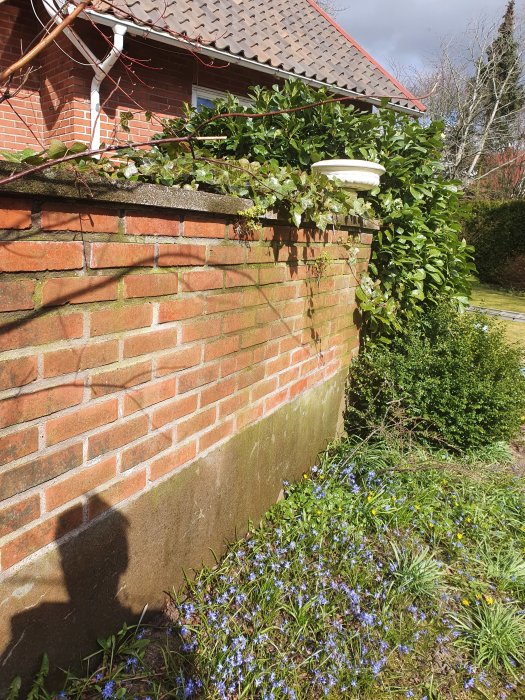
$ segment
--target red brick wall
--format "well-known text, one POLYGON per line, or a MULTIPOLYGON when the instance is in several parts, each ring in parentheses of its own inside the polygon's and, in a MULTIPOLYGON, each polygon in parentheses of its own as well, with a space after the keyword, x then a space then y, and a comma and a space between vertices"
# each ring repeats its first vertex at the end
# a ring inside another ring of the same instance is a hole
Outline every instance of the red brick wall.
MULTIPOLYGON (((0 102, 0 149, 20 150, 26 147, 40 148, 44 140, 45 129, 39 94, 41 77, 38 70, 34 70, 19 93, 7 101, 0 102)), ((26 3, 18 2, 4 2, 0 14, 0 69, 4 69, 20 58, 22 52, 27 50, 37 31, 36 21, 26 3)), ((14 78, 10 87, 12 94, 19 85, 19 78, 14 78)))
POLYGON ((0 571, 5 571, 63 535, 98 516, 96 493, 111 507, 144 492, 220 442, 339 372, 357 351, 358 333, 353 320, 356 277, 367 265, 372 234, 353 228, 321 234, 266 224, 250 241, 241 240, 232 222, 212 214, 197 215, 176 210, 46 201, 37 204, 22 200, 2 198, 0 206, 0 382, 0 571), (319 278, 315 261, 324 251, 326 263, 319 278))

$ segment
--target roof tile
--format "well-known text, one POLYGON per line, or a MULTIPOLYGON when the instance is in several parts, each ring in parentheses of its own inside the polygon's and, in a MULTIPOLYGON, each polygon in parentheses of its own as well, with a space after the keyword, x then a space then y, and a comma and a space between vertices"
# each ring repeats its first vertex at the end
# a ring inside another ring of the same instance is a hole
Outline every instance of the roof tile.
POLYGON ((95 7, 98 11, 129 19, 139 25, 154 25, 156 29, 167 31, 172 35, 178 32, 207 46, 293 73, 320 81, 330 86, 356 91, 368 97, 390 96, 392 104, 424 110, 423 106, 373 59, 311 0, 186 0, 142 0, 111 0, 110 5, 103 0, 96 0, 95 7))

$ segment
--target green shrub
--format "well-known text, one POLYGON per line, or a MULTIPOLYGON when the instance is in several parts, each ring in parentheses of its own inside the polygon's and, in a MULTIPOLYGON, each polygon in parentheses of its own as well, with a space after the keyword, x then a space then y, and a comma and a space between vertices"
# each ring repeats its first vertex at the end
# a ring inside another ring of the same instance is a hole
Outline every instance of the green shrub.
MULTIPOLYGON (((245 108, 233 95, 217 101, 215 106, 198 112, 190 110, 186 117, 165 121, 164 137, 182 136, 197 132, 201 135, 227 137, 223 140, 194 142, 194 152, 201 157, 236 159, 245 158, 262 163, 274 162, 281 167, 289 166, 306 170, 317 160, 333 158, 352 158, 378 161, 387 167, 379 188, 367 194, 366 198, 382 221, 381 231, 374 239, 369 274, 363 277, 357 293, 363 317, 365 334, 377 341, 387 341, 412 318, 435 306, 442 299, 452 300, 458 305, 467 305, 473 269, 471 250, 460 237, 458 184, 444 179, 440 162, 442 145, 442 124, 423 126, 413 119, 384 108, 375 113, 360 112, 352 106, 338 102, 285 114, 274 113, 296 108, 333 97, 325 90, 315 90, 297 81, 287 81, 284 86, 252 89, 253 107, 245 108), (249 114, 275 112, 263 118, 247 118, 225 115, 232 112, 249 114)), ((178 147, 171 145, 159 147, 175 156, 178 147)))
POLYGON ((346 420, 348 432, 368 432, 375 426, 401 419, 416 435, 463 450, 510 438, 518 431, 525 409, 525 378, 520 374, 521 350, 506 343, 503 332, 496 322, 477 314, 456 314, 443 306, 428 314, 423 324, 413 324, 387 348, 373 347, 364 351, 352 366, 346 420))
POLYGON ((493 201, 475 201, 466 205, 464 211, 463 229, 466 239, 475 248, 475 261, 481 281, 497 284, 516 289, 525 289, 525 201, 515 200, 507 202, 493 201))

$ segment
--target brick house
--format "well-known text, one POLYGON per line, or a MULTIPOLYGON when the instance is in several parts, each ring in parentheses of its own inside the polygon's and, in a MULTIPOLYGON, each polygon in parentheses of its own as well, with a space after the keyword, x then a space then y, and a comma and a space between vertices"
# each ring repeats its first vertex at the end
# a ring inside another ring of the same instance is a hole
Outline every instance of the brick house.
MULTIPOLYGON (((97 143, 120 139, 146 140, 160 129, 160 119, 180 114, 183 103, 204 104, 227 91, 243 97, 251 85, 270 85, 294 76, 314 86, 328 86, 335 94, 353 96, 364 109, 378 103, 377 95, 388 95, 393 109, 416 114, 425 108, 312 0, 272 0, 263 4, 254 0, 239 3, 232 0, 166 0, 160 3, 155 0, 95 0, 88 10, 54 43, 38 56, 37 64, 16 96, 0 103, 0 148, 19 150, 27 146, 41 148, 52 139, 97 143), (120 116, 124 112, 133 112, 129 135, 121 131, 120 116), (147 111, 155 115, 151 121, 146 119, 147 111)), ((0 25, 4 41, 0 61, 2 69, 12 63, 39 37, 61 20, 60 8, 65 4, 60 0, 8 0, 1 5, 0 25)), ((20 77, 9 87, 12 93, 19 85, 20 77)))

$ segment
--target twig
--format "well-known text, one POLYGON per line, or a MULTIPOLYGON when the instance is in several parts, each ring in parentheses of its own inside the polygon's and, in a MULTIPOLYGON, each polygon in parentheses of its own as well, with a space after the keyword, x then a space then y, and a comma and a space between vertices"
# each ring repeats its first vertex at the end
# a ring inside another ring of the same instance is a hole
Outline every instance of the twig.
POLYGON ((85 10, 87 6, 91 4, 92 0, 81 0, 76 8, 65 18, 43 39, 27 53, 10 66, 0 73, 0 83, 2 83, 17 71, 24 67, 30 62, 60 35, 67 27, 73 23, 78 16, 85 10))
POLYGON ((17 87, 11 93, 10 91, 12 76, 8 79, 8 82, 3 94, 0 97, 0 103, 7 101, 17 96, 18 94, 23 88, 30 76, 35 70, 33 67, 29 67, 25 73, 23 78, 17 87))
POLYGON ((511 159, 505 162, 494 167, 488 171, 476 177, 473 181, 477 181, 487 177, 488 176, 497 171, 510 165, 519 160, 525 160, 525 153, 519 153, 518 155, 511 159))

